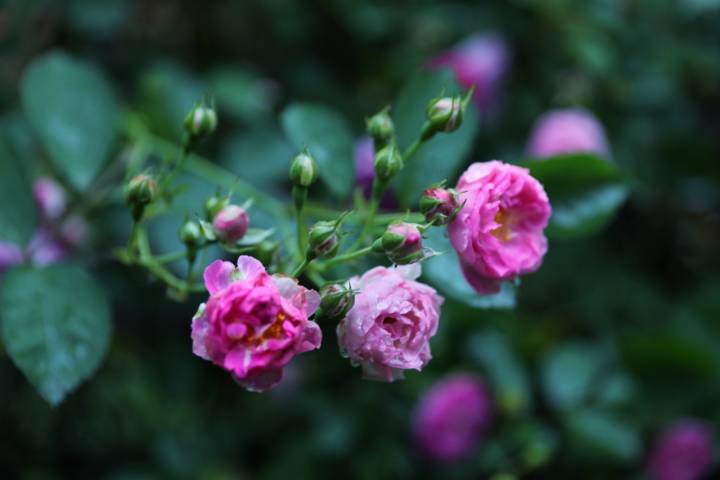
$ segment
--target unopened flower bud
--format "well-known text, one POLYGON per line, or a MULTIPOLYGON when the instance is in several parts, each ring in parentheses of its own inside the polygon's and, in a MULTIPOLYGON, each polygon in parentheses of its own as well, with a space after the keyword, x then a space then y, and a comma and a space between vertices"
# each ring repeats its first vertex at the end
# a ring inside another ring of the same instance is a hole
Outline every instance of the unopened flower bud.
POLYGON ((309 187, 317 178, 319 171, 316 162, 309 153, 304 152, 295 156, 292 161, 289 171, 289 176, 294 186, 303 187, 309 187))
POLYGON ((180 240, 190 249, 195 249, 203 245, 205 241, 201 228, 197 221, 193 220, 187 220, 182 225, 179 232, 180 240))
POLYGON ((319 221, 310 229, 308 239, 309 247, 310 251, 314 257, 323 258, 331 258, 335 256, 339 248, 339 242, 337 234, 337 222, 333 221, 319 221))
POLYGON ((248 228, 249 220, 247 213, 242 207, 231 204, 222 208, 215 216, 213 220, 213 230, 220 241, 229 244, 233 244, 240 240, 246 233, 248 228))
POLYGON ((216 129, 218 122, 217 114, 214 107, 203 101, 196 104, 187 115, 184 121, 184 128, 189 138, 194 139, 198 139, 206 136, 210 134, 216 129))
POLYGON ((376 145, 386 145, 390 143, 395 134, 395 127, 387 108, 386 108, 366 120, 367 133, 374 139, 376 145))
POLYGON ((395 145, 391 144, 383 148, 376 153, 374 166, 376 175, 383 181, 387 181, 396 175, 403 167, 403 158, 395 145))
POLYGON ((424 191, 420 201, 420 210, 425 216, 427 222, 439 226, 448 224, 457 212, 458 207, 455 193, 451 190, 438 187, 430 187, 424 191))
POLYGON ((465 106, 461 97, 457 96, 453 97, 442 97, 431 102, 428 107, 427 116, 429 122, 433 130, 447 133, 452 132, 459 128, 462 122, 464 114, 465 106))
POLYGON ((145 207, 153 201, 158 196, 158 188, 157 183, 149 174, 139 174, 132 178, 125 187, 125 197, 127 205, 129 206, 134 220, 137 221, 142 217, 145 207))
POLYGON ((422 246, 422 235, 417 225, 403 222, 389 225, 385 232, 381 238, 383 249, 390 260, 394 263, 400 265, 404 265, 417 262, 421 260, 426 256, 422 246))
POLYGON ((230 199, 228 196, 222 197, 218 197, 213 195, 206 200, 204 204, 204 208, 206 219, 211 222, 221 210, 228 205, 230 199))
POLYGON ((320 317, 331 319, 343 319, 352 307, 354 306, 355 298, 353 291, 347 287, 337 284, 332 284, 323 288, 321 292, 321 300, 319 314, 320 317))

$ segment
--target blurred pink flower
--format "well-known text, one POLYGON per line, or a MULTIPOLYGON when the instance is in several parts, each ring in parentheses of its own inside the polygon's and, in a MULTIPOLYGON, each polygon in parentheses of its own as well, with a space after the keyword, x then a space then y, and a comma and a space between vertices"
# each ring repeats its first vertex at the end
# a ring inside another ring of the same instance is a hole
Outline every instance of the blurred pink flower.
POLYGON ((224 207, 215 215, 213 222, 213 229, 218 238, 224 242, 232 244, 240 240, 246 233, 248 229, 249 219, 245 210, 239 206, 231 204, 224 207))
POLYGON ((468 282, 480 294, 498 293, 502 280, 509 280, 538 269, 547 250, 547 240, 543 233, 551 214, 551 206, 542 185, 530 175, 527 169, 495 161, 472 164, 462 175, 456 187, 459 194, 459 203, 465 205, 448 227, 450 240, 459 257, 462 270, 468 282))
POLYGON ((459 85, 466 89, 474 87, 473 102, 482 110, 491 110, 496 107, 500 96, 503 81, 510 64, 510 55, 509 50, 503 38, 496 34, 474 34, 450 50, 443 53, 431 60, 430 67, 434 68, 447 67, 451 68, 459 85))
POLYGON ((676 422, 667 429, 657 441, 652 452, 649 469, 653 479, 658 480, 698 480, 704 476, 710 466, 712 459, 713 438, 710 426, 704 421, 693 419, 684 419, 676 422))
POLYGON ((579 153, 592 153, 610 158, 609 150, 606 135, 602 125, 592 113, 583 109, 567 109, 563 110, 552 110, 542 115, 536 122, 530 137, 527 149, 530 156, 538 158, 544 158, 562 154, 579 153))
POLYGON ((447 462, 460 459, 470 454, 490 424, 492 415, 491 399, 486 387, 477 377, 467 374, 460 374, 448 377, 434 384, 421 398, 414 413, 413 424, 416 443, 423 452, 433 460, 447 462))
POLYGON ((44 177, 36 180, 33 185, 33 195, 41 216, 45 219, 52 220, 59 218, 65 210, 67 205, 66 191, 54 179, 44 177))
MULTIPOLYGON (((356 185, 361 188, 366 199, 370 198, 372 190, 372 185, 375 174, 374 169, 374 143, 372 137, 366 136, 356 140, 354 151, 354 158, 356 178, 356 185)), ((397 203, 391 190, 386 190, 380 204, 381 208, 394 209, 397 203)))
POLYGON ((11 243, 0 241, 0 273, 13 266, 22 263, 24 257, 22 249, 11 243))
POLYGON ((431 359, 429 340, 437 331, 441 306, 444 300, 430 287, 416 281, 421 271, 418 263, 407 266, 392 268, 376 267, 359 277, 352 277, 348 283, 350 288, 358 291, 353 307, 337 327, 338 339, 342 355, 350 358, 352 365, 362 365, 364 378, 390 382, 403 378, 403 371, 407 369, 421 370, 431 359))
POLYGON ((230 262, 216 260, 206 268, 204 274, 205 284, 210 296, 206 304, 202 304, 192 322, 193 353, 229 371, 239 384, 252 391, 264 391, 274 386, 282 379, 283 369, 295 355, 319 348, 321 341, 321 331, 316 323, 307 318, 316 311, 320 301, 319 293, 300 286, 295 279, 278 275, 270 276, 259 261, 249 256, 239 256, 236 267, 230 262))
POLYGON ((31 240, 27 248, 28 255, 33 265, 41 267, 56 263, 66 258, 69 252, 67 246, 61 241, 56 238, 51 232, 41 226, 36 231, 31 240))

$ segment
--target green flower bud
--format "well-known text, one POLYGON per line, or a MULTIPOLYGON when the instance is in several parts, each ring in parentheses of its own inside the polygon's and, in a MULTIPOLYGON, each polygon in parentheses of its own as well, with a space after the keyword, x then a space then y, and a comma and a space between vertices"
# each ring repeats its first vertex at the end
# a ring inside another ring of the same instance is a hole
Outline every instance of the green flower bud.
POLYGON ((389 108, 386 108, 366 120, 367 133, 374 139, 376 145, 381 146, 389 144, 392 140, 395 134, 395 126, 389 114, 389 108))
POLYGON ((321 301, 318 316, 323 318, 340 320, 345 317, 350 310, 354 306, 355 296, 352 290, 344 286, 337 284, 332 284, 325 287, 321 290, 321 301))
POLYGON ((182 242, 188 249, 195 249, 203 245, 205 241, 205 239, 200 226, 196 220, 187 220, 182 225, 179 232, 179 235, 182 242))
POLYGON ((218 122, 217 114, 215 110, 214 106, 208 104, 204 101, 197 103, 190 111, 185 118, 184 123, 184 129, 189 138, 194 139, 198 139, 206 136, 210 134, 216 129, 218 122))
POLYGON ((417 225, 409 223, 402 222, 389 225, 381 238, 384 251, 390 260, 394 263, 400 265, 404 265, 413 263, 423 260, 426 256, 426 252, 423 248, 422 243, 422 235, 417 225))
POLYGON ((457 202, 457 196, 454 190, 442 188, 441 186, 435 186, 429 188, 424 191, 419 203, 421 213, 424 215, 427 222, 438 226, 447 225, 454 217, 459 209, 457 202))
POLYGON ((136 222, 140 220, 146 206, 150 204, 157 196, 159 192, 157 183, 154 178, 147 174, 139 174, 132 178, 125 187, 125 200, 131 211, 133 218, 136 222))
POLYGON ((204 208, 205 216, 206 220, 212 222, 218 212, 228 205, 230 200, 229 196, 222 197, 212 196, 206 200, 204 204, 204 208))
POLYGON ((289 176, 294 186, 303 187, 308 187, 316 181, 319 171, 316 162, 308 152, 304 152, 295 156, 292 161, 289 171, 289 176))
POLYGON ((377 177, 384 181, 388 181, 398 173, 400 172, 403 167, 403 160, 401 155, 394 143, 379 150, 375 157, 374 167, 377 177))
POLYGON ((339 240, 337 234, 337 222, 333 221, 319 221, 309 230, 308 242, 310 251, 314 257, 321 258, 331 258, 335 256, 339 248, 339 240))
POLYGON ((432 101, 428 106, 427 115, 428 120, 433 130, 448 133, 457 130, 462 123, 465 107, 463 103, 463 99, 459 96, 453 97, 443 97, 432 101))

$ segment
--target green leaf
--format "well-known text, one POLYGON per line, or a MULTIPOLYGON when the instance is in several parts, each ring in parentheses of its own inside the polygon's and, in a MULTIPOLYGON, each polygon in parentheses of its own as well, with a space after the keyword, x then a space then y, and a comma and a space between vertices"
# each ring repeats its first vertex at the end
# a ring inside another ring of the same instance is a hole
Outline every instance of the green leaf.
POLYGON ((307 147, 318 164, 320 177, 332 194, 338 197, 347 197, 351 191, 354 177, 353 148, 353 141, 349 128, 341 115, 330 107, 321 104, 295 103, 285 109, 281 115, 281 123, 286 134, 298 151, 307 147))
POLYGON ((425 245, 442 254, 423 262, 423 275, 445 296, 474 308, 483 309, 513 309, 516 304, 516 288, 512 283, 504 282, 499 293, 492 295, 482 295, 476 292, 467 282, 460 268, 459 260, 446 234, 446 228, 431 228, 426 233, 425 245))
POLYGON ((222 115, 226 112, 230 115, 252 127, 267 123, 270 118, 275 99, 273 88, 270 82, 258 76, 250 70, 238 67, 226 66, 214 70, 209 78, 210 90, 215 99, 218 109, 222 115))
POLYGON ((497 333, 492 332, 473 335, 469 340, 467 347, 469 356, 479 362, 491 382, 499 407, 508 415, 514 415, 520 413, 528 413, 532 405, 532 394, 529 379, 521 363, 516 357, 505 337, 497 333))
POLYGON ((620 463, 629 463, 639 456, 641 449, 641 442, 639 434, 627 422, 600 410, 582 410, 570 414, 565 420, 565 426, 568 431, 570 441, 568 443, 577 455, 598 462, 610 461, 620 463))
POLYGON ((100 72, 93 66, 59 51, 53 51, 33 61, 24 74, 21 84, 22 101, 25 114, 41 139, 55 167, 77 188, 83 189, 88 186, 100 170, 108 155, 115 136, 118 119, 118 109, 112 89, 100 72))
POLYGON ((545 159, 532 159, 521 162, 522 166, 530 169, 530 174, 542 183, 550 199, 553 211, 546 234, 552 238, 577 238, 591 235, 598 232, 610 222, 629 194, 629 188, 622 172, 612 161, 590 154, 572 154, 557 156, 545 159))
POLYGON ((264 129, 230 137, 222 150, 221 163, 240 177, 249 181, 267 191, 282 191, 282 186, 288 182, 288 171, 291 159, 295 151, 282 133, 274 129, 264 129))
POLYGON ((110 319, 110 307, 103 290, 89 274, 78 266, 57 264, 43 269, 37 269, 25 266, 9 270, 0 287, 1 321, 0 329, 5 346, 12 360, 44 398, 52 405, 56 405, 81 382, 89 377, 100 365, 108 346, 111 328, 110 319))
POLYGON ((568 343, 557 348, 549 353, 545 358, 542 365, 541 380, 545 396, 550 404, 555 408, 562 411, 579 407, 588 397, 601 372, 609 362, 608 356, 604 350, 592 344, 576 343, 568 343))
POLYGON ((271 237, 275 233, 275 229, 270 229, 248 228, 246 233, 241 240, 237 241, 237 245, 242 246, 249 246, 258 244, 266 240, 271 237))
POLYGON ((35 228, 36 220, 36 211, 33 199, 31 186, 23 166, 9 150, 5 142, 0 141, 0 205, 6 206, 0 209, 0 240, 22 247, 26 245, 30 239, 35 228))
MULTIPOLYGON (((461 127, 456 131, 448 134, 439 133, 423 145, 398 176, 395 185, 396 194, 402 206, 411 207, 417 203, 423 189, 446 178, 452 182, 470 153, 479 128, 479 116, 471 104, 467 110, 461 127)), ((405 149, 416 140, 426 119, 426 110, 429 102, 443 93, 448 95, 461 92, 449 70, 441 70, 433 72, 422 71, 415 74, 403 88, 391 113, 397 127, 397 140, 400 147, 405 149)))

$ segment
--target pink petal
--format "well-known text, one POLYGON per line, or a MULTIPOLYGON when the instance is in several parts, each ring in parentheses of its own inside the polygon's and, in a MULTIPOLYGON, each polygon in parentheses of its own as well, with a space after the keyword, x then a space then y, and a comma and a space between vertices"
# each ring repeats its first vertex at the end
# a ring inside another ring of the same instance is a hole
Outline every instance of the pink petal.
POLYGON ((237 271, 238 279, 246 279, 261 273, 265 273, 265 269, 262 263, 253 257, 244 255, 238 257, 237 264, 237 271))
POLYGON ((232 263, 220 260, 215 260, 204 270, 204 283, 210 295, 213 295, 225 289, 231 282, 231 276, 235 268, 232 263))

